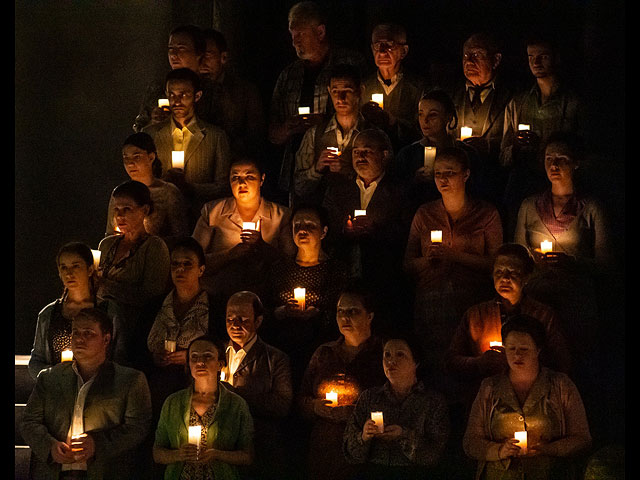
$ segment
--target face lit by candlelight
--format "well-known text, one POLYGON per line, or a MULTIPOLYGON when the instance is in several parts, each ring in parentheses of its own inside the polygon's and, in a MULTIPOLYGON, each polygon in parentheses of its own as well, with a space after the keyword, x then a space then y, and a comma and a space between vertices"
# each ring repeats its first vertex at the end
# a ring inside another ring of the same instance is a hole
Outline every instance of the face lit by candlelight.
POLYGON ((149 205, 140 206, 130 197, 123 195, 119 195, 113 198, 113 208, 115 224, 123 235, 133 234, 144 230, 144 219, 149 213, 149 205))
POLYGON ((188 354, 189 369, 193 378, 212 377, 216 378, 223 365, 223 361, 220 357, 222 354, 212 342, 205 340, 195 340, 190 346, 188 354))
POLYGON ((123 162, 124 167, 127 173, 132 180, 140 181, 144 183, 143 181, 153 176, 153 163, 156 157, 155 152, 149 152, 134 145, 125 145, 122 150, 123 162))
POLYGON ((400 69, 401 63, 408 53, 409 48, 406 42, 406 38, 394 38, 392 33, 385 29, 376 29, 373 33, 371 46, 375 64, 380 69, 388 69, 397 73, 400 69))
POLYGON ((545 156, 544 163, 547 177, 551 183, 557 182, 561 184, 573 183, 573 175, 578 167, 578 163, 572 156, 567 146, 562 143, 552 143, 547 146, 545 150, 545 156))
POLYGON ((227 52, 221 52, 216 42, 211 39, 207 39, 206 44, 206 51, 200 63, 199 73, 213 79, 217 79, 223 71, 227 60, 227 52))
POLYGON ((293 20, 289 24, 289 30, 292 40, 292 44, 298 57, 302 60, 311 60, 315 58, 322 49, 326 41, 326 29, 325 25, 321 25, 313 22, 305 22, 293 20))
POLYGON ((434 163, 434 177, 437 189, 442 195, 458 193, 464 191, 466 182, 471 174, 468 169, 464 170, 461 164, 454 158, 447 156, 438 156, 434 163))
POLYGON ((399 339, 393 339, 386 342, 383 349, 383 367, 385 375, 389 380, 392 385, 397 382, 405 383, 416 379, 416 373, 418 365, 414 359, 411 350, 406 341, 399 339))
POLYGON ((371 324, 374 314, 373 312, 368 312, 365 307, 360 296, 350 293, 346 293, 340 296, 337 306, 337 322, 340 333, 344 335, 366 336, 370 336, 371 330, 371 324))
POLYGON ((464 43, 463 52, 462 64, 465 77, 474 85, 483 85, 491 81, 500 62, 501 58, 501 53, 490 54, 489 50, 482 40, 483 39, 473 36, 464 43))
POLYGON ((253 163, 239 163, 232 165, 230 171, 230 184, 233 196, 240 202, 247 203, 258 201, 261 194, 261 186, 264 184, 265 174, 261 174, 258 168, 253 163))
POLYGON ((539 45, 531 45, 527 46, 528 63, 531 71, 535 78, 543 78, 553 76, 555 72, 555 60, 553 52, 551 48, 544 44, 539 45))
POLYGON ((335 111, 340 115, 356 115, 359 110, 360 100, 364 88, 363 84, 359 87, 355 84, 353 80, 348 78, 332 78, 328 87, 329 92, 335 111))
POLYGON ((385 171, 386 163, 386 158, 390 152, 384 149, 374 141, 366 136, 362 135, 358 135, 354 141, 352 152, 352 161, 353 167, 360 178, 366 182, 372 181, 378 178, 385 171))
POLYGON ((307 248, 316 251, 321 250, 321 240, 326 236, 328 229, 327 225, 323 227, 318 214, 312 210, 299 210, 294 216, 292 222, 293 238, 295 245, 299 248, 307 248))
POLYGON ((58 270, 59 276, 65 288, 72 290, 75 289, 88 289, 90 278, 93 273, 93 265, 88 265, 80 255, 69 252, 63 252, 58 259, 58 270))
POLYGON ((71 346, 75 360, 81 363, 87 361, 100 363, 106 359, 107 352, 111 339, 111 334, 103 332, 99 323, 95 320, 85 315, 80 315, 72 320, 72 327, 71 346))
POLYGON ((531 335, 525 332, 511 331, 507 336, 505 340, 504 345, 507 361, 511 370, 517 371, 530 370, 534 369, 538 367, 538 358, 540 351, 531 335))
POLYGON ((499 255, 494 262, 493 275, 494 286, 498 294, 505 299, 509 301, 512 305, 516 305, 520 300, 522 296, 522 292, 525 282, 524 267, 519 259, 510 255, 499 255))
POLYGON ((178 248, 171 252, 171 265, 170 263, 172 281, 176 287, 181 286, 194 288, 198 286, 199 280, 204 273, 205 265, 200 265, 198 257, 195 253, 190 250, 183 248, 178 248))
POLYGON ((226 316, 226 326, 228 335, 233 342, 242 347, 252 339, 256 335, 263 318, 262 315, 256 317, 254 312, 253 299, 253 295, 236 294, 231 297, 227 303, 226 316))
POLYGON ((192 83, 187 80, 172 79, 167 82, 166 87, 166 93, 169 100, 170 108, 172 116, 176 119, 188 121, 192 118, 195 113, 195 105, 202 95, 201 91, 195 91, 192 83))
POLYGON ((419 123, 423 136, 433 140, 440 136, 447 133, 447 126, 452 119, 451 115, 447 116, 445 108, 441 103, 433 99, 425 99, 419 101, 418 116, 419 123))
POLYGON ((175 33, 170 35, 168 45, 168 59, 172 69, 183 68, 188 68, 197 73, 199 68, 200 58, 196 52, 193 40, 189 34, 185 33, 175 33))

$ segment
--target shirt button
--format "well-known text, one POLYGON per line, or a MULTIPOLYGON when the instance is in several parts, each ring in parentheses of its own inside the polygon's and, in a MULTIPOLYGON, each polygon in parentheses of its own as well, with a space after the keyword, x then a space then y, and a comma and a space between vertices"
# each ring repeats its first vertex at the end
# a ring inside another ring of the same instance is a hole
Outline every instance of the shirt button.
POLYGON ((524 420, 523 416, 519 416, 518 419, 519 421, 523 421, 524 420))

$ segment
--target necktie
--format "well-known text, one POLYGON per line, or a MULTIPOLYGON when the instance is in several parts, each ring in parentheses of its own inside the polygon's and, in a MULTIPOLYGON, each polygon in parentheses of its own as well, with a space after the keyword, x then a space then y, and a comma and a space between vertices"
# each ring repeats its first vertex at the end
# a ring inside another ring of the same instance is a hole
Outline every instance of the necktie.
POLYGON ((481 95, 482 91, 487 87, 479 86, 475 86, 470 89, 474 92, 472 101, 471 102, 471 107, 474 114, 475 115, 477 114, 482 104, 481 95))
POLYGON ((392 82, 392 80, 390 79, 382 79, 382 81, 386 86, 390 86, 392 82))

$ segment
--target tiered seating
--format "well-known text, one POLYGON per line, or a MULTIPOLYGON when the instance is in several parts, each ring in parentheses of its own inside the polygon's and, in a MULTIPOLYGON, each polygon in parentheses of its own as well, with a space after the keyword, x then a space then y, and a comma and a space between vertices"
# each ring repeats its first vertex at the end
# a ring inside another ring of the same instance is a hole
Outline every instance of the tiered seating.
POLYGON ((20 434, 18 427, 22 417, 27 401, 35 383, 28 373, 28 362, 30 357, 27 355, 16 355, 15 358, 15 479, 18 480, 28 479, 31 450, 25 443, 20 434))

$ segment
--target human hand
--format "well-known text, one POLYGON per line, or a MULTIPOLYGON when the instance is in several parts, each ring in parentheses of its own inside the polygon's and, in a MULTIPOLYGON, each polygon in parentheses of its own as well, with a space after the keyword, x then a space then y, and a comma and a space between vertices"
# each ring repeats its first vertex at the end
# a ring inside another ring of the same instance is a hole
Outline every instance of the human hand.
POLYGON ((423 166, 416 170, 414 176, 414 180, 421 183, 426 183, 434 181, 433 174, 433 170, 423 166))
POLYGON ((328 420, 332 420, 333 409, 337 407, 331 407, 331 401, 327 400, 323 398, 313 399, 313 410, 316 415, 320 417, 328 420))
POLYGON ((152 356, 153 358, 154 364, 155 364, 160 367, 166 367, 170 363, 168 358, 169 352, 164 351, 162 352, 153 352, 152 356))
POLYGON ((178 187, 181 188, 186 185, 185 175, 183 169, 175 168, 170 168, 164 173, 163 178, 166 182, 172 183, 178 187))
POLYGON ((380 433, 376 424, 372 419, 367 419, 363 425, 362 438, 364 442, 370 441, 372 438, 380 433))
POLYGON ((241 242, 246 245, 254 247, 258 245, 263 241, 261 236, 261 232, 257 230, 245 230, 243 229, 240 234, 241 242))
POLYGON ((198 461, 198 449, 196 445, 187 443, 182 445, 176 452, 176 461, 181 462, 190 462, 192 463, 198 461))
POLYGON ((526 148, 537 149, 540 142, 540 138, 537 134, 530 130, 519 130, 515 138, 515 142, 518 148, 526 148))
POLYGON ((95 443, 93 439, 90 435, 86 434, 82 434, 76 437, 72 437, 71 448, 74 453, 74 461, 79 462, 86 462, 95 455, 95 443))
POLYGON ((162 108, 157 106, 152 109, 150 117, 151 119, 151 124, 155 124, 160 123, 170 117, 170 110, 167 108, 162 108))
POLYGON ((168 352, 165 354, 169 364, 178 365, 186 365, 187 361, 187 349, 181 349, 174 352, 168 352))
POLYGON ((490 375, 499 373, 505 370, 507 366, 506 355, 502 352, 491 349, 484 352, 478 359, 480 370, 483 375, 490 375))
POLYGON ((353 234, 357 235, 361 235, 366 233, 370 231, 372 226, 372 221, 370 216, 364 215, 359 215, 352 218, 351 224, 351 229, 353 234))
POLYGON ((376 102, 371 101, 364 104, 361 108, 361 113, 366 120, 375 125, 379 128, 385 130, 390 124, 390 119, 388 113, 379 106, 376 102))
POLYGON ((505 440, 500 446, 498 452, 498 458, 501 460, 506 458, 520 455, 522 448, 515 444, 519 442, 516 438, 511 438, 505 440))
POLYGON ((217 457, 216 456, 217 450, 212 448, 205 448, 198 451, 197 460, 193 463, 201 464, 205 464, 210 462, 217 457))
POLYGON ((522 455, 530 457, 542 455, 549 456, 557 456, 557 450, 552 443, 546 444, 539 444, 527 448, 526 453, 522 455))
POLYGON ((488 152, 488 144, 487 140, 483 137, 477 136, 472 136, 463 140, 464 143, 472 147, 480 153, 485 154, 488 152))
POLYGON ((382 440, 389 441, 396 440, 400 438, 404 435, 404 431, 402 427, 398 425, 384 425, 384 432, 377 434, 376 437, 382 440))
POLYGON ((54 441, 51 446, 50 453, 52 458, 55 463, 66 464, 73 463, 75 460, 75 453, 72 451, 70 446, 64 442, 58 441, 54 441))
POLYGON ((321 150, 321 152, 316 163, 315 168, 318 173, 326 173, 328 170, 335 173, 340 171, 341 167, 339 155, 328 149, 321 150))

